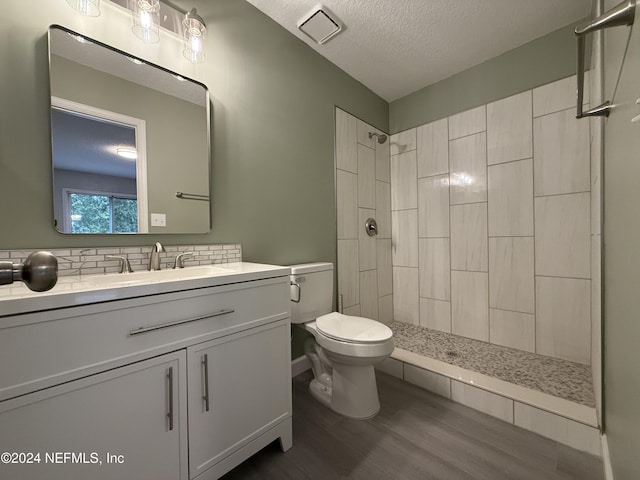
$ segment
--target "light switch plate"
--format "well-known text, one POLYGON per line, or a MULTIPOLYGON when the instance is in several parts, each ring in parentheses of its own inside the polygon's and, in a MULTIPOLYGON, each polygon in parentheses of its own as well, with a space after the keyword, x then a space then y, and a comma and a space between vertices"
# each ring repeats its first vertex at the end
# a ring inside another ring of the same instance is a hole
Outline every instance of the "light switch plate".
POLYGON ((166 214, 155 213, 151 213, 151 226, 160 227, 166 227, 166 214))

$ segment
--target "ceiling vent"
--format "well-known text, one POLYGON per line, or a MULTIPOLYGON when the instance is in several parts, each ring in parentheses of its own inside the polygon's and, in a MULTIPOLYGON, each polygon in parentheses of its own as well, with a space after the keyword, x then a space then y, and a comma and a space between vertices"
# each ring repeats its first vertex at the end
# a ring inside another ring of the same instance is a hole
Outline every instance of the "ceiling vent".
POLYGON ((343 30, 343 27, 340 21, 330 15, 329 11, 324 7, 318 7, 298 23, 298 28, 318 44, 324 44, 343 30))

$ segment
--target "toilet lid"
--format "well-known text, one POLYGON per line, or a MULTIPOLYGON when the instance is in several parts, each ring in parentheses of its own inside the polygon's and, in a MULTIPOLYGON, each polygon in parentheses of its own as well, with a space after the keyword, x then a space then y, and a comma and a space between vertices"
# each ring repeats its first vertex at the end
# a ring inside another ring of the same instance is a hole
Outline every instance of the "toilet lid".
POLYGON ((342 341, 356 343, 377 343, 385 341, 392 337, 392 331, 385 325, 379 322, 369 319, 361 317, 345 315, 335 312, 318 317, 316 320, 317 329, 324 335, 331 338, 342 341))

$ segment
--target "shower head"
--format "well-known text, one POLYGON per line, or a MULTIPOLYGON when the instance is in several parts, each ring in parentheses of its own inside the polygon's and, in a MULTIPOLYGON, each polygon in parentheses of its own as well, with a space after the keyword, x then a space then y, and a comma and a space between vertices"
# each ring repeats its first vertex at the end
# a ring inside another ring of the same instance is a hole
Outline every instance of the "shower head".
POLYGON ((369 132, 368 136, 370 140, 373 136, 377 137, 377 142, 380 144, 384 144, 388 138, 387 135, 383 134, 379 134, 375 132, 369 132))

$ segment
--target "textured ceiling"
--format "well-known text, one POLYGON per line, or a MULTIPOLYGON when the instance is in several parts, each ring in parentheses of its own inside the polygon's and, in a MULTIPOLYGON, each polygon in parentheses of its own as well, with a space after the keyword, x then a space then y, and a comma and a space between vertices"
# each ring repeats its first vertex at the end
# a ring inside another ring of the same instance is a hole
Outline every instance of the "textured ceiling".
POLYGON ((297 23, 320 5, 316 0, 247 0, 252 4, 309 45, 322 55, 388 101, 392 101, 492 58, 589 15, 592 0, 323 0, 323 4, 344 24, 344 31, 323 45, 316 44, 297 29, 297 23))

